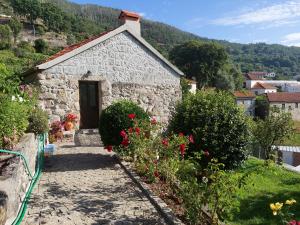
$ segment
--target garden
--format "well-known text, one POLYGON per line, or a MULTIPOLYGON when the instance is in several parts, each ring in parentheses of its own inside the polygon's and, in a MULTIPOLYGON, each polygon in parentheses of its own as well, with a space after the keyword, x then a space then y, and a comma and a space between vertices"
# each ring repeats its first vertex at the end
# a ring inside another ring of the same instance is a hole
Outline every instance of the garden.
POLYGON ((129 161, 137 172, 153 191, 165 201, 185 224, 298 224, 300 219, 298 200, 300 202, 299 187, 300 175, 286 170, 280 165, 277 153, 270 146, 281 143, 292 134, 291 118, 289 114, 271 110, 269 116, 263 120, 258 118, 254 120, 244 115, 243 111, 236 105, 231 95, 225 92, 210 90, 203 90, 194 95, 186 95, 182 103, 178 104, 168 127, 146 114, 142 108, 129 101, 120 101, 113 104, 102 112, 100 120, 101 125, 100 130, 101 137, 107 151, 114 151, 124 160, 129 161), (258 146, 264 148, 264 159, 258 159, 251 156, 252 150, 258 146), (111 121, 116 121, 112 125, 111 121))

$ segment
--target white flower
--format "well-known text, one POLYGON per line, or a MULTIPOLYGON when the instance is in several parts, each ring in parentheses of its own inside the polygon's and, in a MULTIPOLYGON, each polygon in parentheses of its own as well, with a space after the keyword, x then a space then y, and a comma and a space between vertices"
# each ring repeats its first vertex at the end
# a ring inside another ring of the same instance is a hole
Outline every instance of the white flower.
POLYGON ((204 176, 203 178, 202 176, 202 181, 203 183, 207 183, 208 182, 208 178, 204 176))
POLYGON ((16 97, 14 96, 13 95, 11 100, 14 101, 16 100, 16 97))
POLYGON ((156 159, 159 160, 159 155, 158 156, 157 154, 156 159))
POLYGON ((23 102, 25 100, 23 98, 19 96, 18 99, 19 97, 19 102, 23 102))

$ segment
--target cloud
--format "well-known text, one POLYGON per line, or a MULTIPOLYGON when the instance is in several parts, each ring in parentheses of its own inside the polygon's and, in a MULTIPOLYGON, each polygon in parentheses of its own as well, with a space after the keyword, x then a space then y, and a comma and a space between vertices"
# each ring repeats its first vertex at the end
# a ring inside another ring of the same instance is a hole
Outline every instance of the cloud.
POLYGON ((296 32, 298 33, 291 33, 284 36, 282 41, 281 42, 282 44, 290 46, 300 46, 300 32, 296 32))
POLYGON ((138 12, 138 14, 142 17, 146 17, 147 14, 144 12, 138 12))
POLYGON ((277 4, 271 6, 267 6, 263 8, 242 13, 239 15, 230 17, 226 17, 213 20, 211 24, 227 26, 240 25, 265 24, 269 24, 271 23, 275 26, 279 26, 294 23, 294 19, 300 16, 300 1, 288 1, 283 3, 277 4))

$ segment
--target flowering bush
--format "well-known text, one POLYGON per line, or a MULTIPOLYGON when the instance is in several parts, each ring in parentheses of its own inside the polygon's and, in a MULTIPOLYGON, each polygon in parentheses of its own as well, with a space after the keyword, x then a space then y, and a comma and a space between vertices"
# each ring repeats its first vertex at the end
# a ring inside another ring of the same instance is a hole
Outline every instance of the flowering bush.
POLYGON ((274 216, 278 216, 280 218, 281 222, 281 224, 292 225, 300 225, 300 221, 295 220, 295 213, 293 213, 292 209, 293 205, 297 203, 297 201, 293 199, 289 199, 284 202, 285 203, 281 202, 271 203, 270 206, 270 208, 274 216))
POLYGON ((100 118, 100 127, 99 129, 101 137, 102 142, 106 145, 116 145, 114 146, 120 145, 123 139, 120 135, 120 131, 133 127, 133 119, 140 120, 149 120, 149 117, 145 111, 141 107, 134 103, 130 101, 126 100, 122 100, 114 103, 102 111, 100 118), (128 116, 131 114, 130 119, 128 116), (134 117, 131 116, 134 114, 134 117))
POLYGON ((63 123, 59 121, 55 121, 53 122, 52 122, 50 126, 49 137, 49 142, 51 143, 55 142, 59 139, 62 140, 63 136, 63 132, 62 134, 63 128, 63 123))
POLYGON ((48 116, 47 112, 44 111, 38 107, 37 107, 33 109, 29 116, 29 125, 27 131, 27 132, 31 132, 37 135, 37 134, 41 134, 45 133, 49 131, 48 116))
POLYGON ((65 120, 66 122, 70 122, 75 123, 77 122, 77 117, 78 119, 77 115, 70 113, 66 115, 65 120))

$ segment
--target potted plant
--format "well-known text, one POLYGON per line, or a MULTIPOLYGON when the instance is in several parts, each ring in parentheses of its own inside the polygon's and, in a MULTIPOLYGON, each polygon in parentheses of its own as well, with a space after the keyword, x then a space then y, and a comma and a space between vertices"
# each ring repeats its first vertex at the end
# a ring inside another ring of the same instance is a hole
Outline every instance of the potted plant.
POLYGON ((77 121, 77 116, 75 114, 69 113, 65 118, 64 128, 66 131, 70 131, 71 130, 74 128, 75 124, 77 121))

